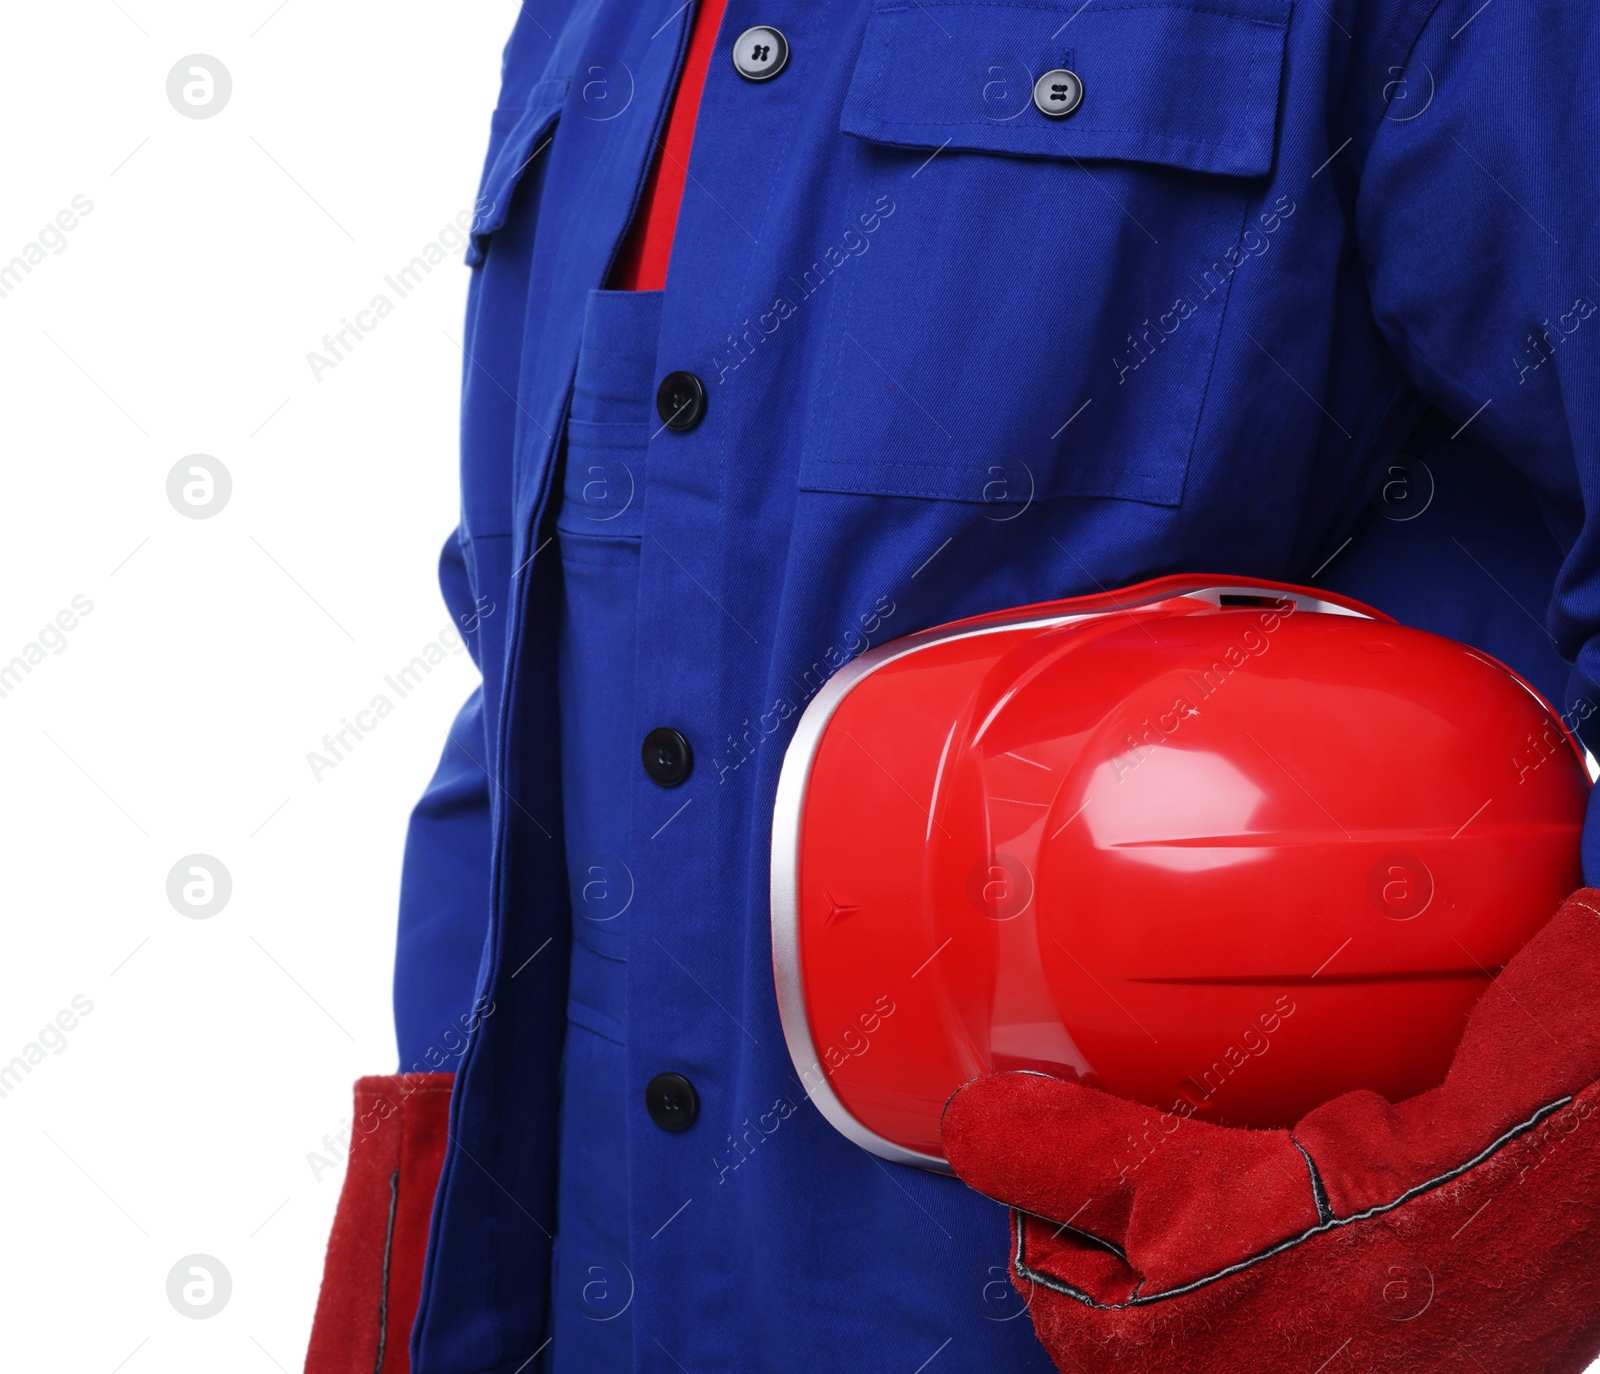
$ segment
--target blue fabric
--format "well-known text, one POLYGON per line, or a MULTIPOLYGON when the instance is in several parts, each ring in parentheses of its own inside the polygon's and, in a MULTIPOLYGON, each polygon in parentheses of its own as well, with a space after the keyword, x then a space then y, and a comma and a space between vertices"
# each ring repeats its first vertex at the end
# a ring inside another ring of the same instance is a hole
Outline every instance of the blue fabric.
POLYGON ((564 1374, 631 1368, 633 1339, 628 1190, 629 1135, 640 1093, 627 1091, 627 954, 639 839, 630 834, 630 788, 640 763, 632 706, 641 538, 650 431, 658 426, 652 404, 661 294, 594 291, 589 300, 567 430, 561 491, 552 504, 563 590, 557 640, 562 788, 573 939, 563 1078, 549 1368, 564 1374))
POLYGON ((1422 453, 1397 455, 1344 551, 1331 561, 1318 583, 1382 608, 1402 622, 1487 649, 1514 667, 1552 703, 1561 703, 1571 669, 1545 625, 1544 615, 1561 562, 1561 549, 1542 517, 1532 489, 1503 459, 1462 439, 1421 445, 1422 453))
MULTIPOLYGON (((395 1002, 405 1068, 465 1015, 477 1025, 460 1065, 413 1358, 418 1374, 506 1374, 526 1370, 1047 1369, 1004 1279, 1004 1212, 950 1179, 884 1164, 847 1143, 811 1108, 791 1071, 775 1011, 767 927, 767 834, 778 765, 798 713, 830 674, 868 644, 976 612, 1197 569, 1341 586, 1512 662, 1591 731, 1600 672, 1600 339, 1599 20, 1590 9, 1435 0, 1110 0, 730 2, 707 82, 666 291, 613 309, 603 286, 638 199, 692 19, 615 0, 529 0, 509 44, 472 238, 459 523, 441 580, 484 674, 414 819, 407 850, 395 1002), (704 422, 678 434, 638 413, 654 382, 676 367, 697 372, 709 392, 704 422), (783 29, 793 56, 776 81, 743 82, 726 57, 732 35, 760 22, 783 29), (637 766, 638 741, 656 724, 682 729, 696 750, 689 781, 664 791, 637 766), (665 1069, 694 1080, 701 1118, 675 1136, 645 1116, 643 1084, 665 1069), (1025 98, 1033 75, 1060 64, 1085 81, 1080 113, 1048 123, 1025 98), (1394 476, 1405 454, 1426 466, 1433 497, 1412 520, 1419 469, 1394 476), (615 901, 626 868, 627 912, 595 922, 584 905, 615 901), (586 528, 618 507, 622 466, 634 497, 604 535, 586 528)), ((889 996, 922 957, 881 971, 889 996)))

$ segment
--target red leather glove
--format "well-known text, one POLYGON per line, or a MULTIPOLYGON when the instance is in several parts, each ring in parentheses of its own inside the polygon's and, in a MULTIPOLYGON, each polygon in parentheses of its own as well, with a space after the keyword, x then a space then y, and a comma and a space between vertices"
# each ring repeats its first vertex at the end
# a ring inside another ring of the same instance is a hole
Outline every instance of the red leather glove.
POLYGON ((942 1127, 947 1158, 970 1187, 1013 1206, 1013 1281, 1028 1303, 1037 1333, 1061 1371, 1353 1373, 1379 1369, 1545 1374, 1584 1370, 1600 1345, 1600 889, 1575 893, 1479 998, 1444 1084, 1395 1106, 1370 1091, 1346 1094, 1309 1113, 1290 1131, 1232 1130, 1138 1106, 1081 1085, 1031 1073, 1002 1073, 974 1081, 951 1098, 942 1127))
POLYGON ((448 1104, 454 1076, 444 1072, 365 1077, 357 1081, 349 1162, 328 1245, 324 1271, 304 1374, 409 1374, 409 1336, 418 1306, 432 1206, 448 1137, 448 1104))

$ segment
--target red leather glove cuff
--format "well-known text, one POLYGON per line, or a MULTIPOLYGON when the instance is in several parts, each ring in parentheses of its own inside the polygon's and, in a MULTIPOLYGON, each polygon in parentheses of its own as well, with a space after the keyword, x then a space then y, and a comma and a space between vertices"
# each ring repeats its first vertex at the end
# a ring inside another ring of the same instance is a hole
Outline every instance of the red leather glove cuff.
POLYGON ((1349 1093, 1306 1115, 1292 1131, 1234 1131, 1118 1100, 1081 1085, 1034 1074, 997 1074, 962 1088, 945 1112, 944 1148, 953 1168, 975 1188, 1015 1207, 1013 1270, 1041 1337, 1062 1369, 1132 1368, 1141 1373, 1313 1369, 1343 1351, 1352 1369, 1386 1361, 1418 1368, 1474 1367, 1542 1374, 1582 1370, 1600 1347, 1600 1134, 1593 1122, 1600 1100, 1600 891, 1577 892, 1479 998, 1445 1083, 1397 1105, 1370 1093, 1349 1093))
POLYGON ((386 1374, 409 1374, 409 1339, 419 1300, 432 1207, 448 1137, 448 1111, 453 1074, 414 1073, 360 1078, 357 1082, 348 1166, 328 1244, 324 1271, 305 1368, 306 1374, 370 1374, 380 1366, 386 1374))

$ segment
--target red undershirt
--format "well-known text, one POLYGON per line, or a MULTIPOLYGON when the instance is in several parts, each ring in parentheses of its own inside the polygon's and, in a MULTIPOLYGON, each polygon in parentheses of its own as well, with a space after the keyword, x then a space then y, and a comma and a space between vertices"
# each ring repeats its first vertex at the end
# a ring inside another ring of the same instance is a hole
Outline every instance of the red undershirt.
POLYGON ((699 104, 727 0, 702 0, 693 20, 686 59, 658 154, 648 176, 640 206, 612 276, 611 288, 623 290, 658 290, 665 285, 672 244, 687 173, 699 104))

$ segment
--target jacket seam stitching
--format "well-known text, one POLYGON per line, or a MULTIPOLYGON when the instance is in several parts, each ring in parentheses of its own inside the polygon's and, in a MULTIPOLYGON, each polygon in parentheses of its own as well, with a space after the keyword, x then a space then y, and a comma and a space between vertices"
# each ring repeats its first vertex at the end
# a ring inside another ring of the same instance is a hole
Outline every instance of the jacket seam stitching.
MULTIPOLYGON (((1209 7, 1188 3, 1164 3, 1160 0, 1151 0, 1147 3, 1101 3, 1096 6, 1096 13, 1140 11, 1186 11, 1211 17, 1282 29, 1288 27, 1288 17, 1274 19, 1223 7, 1209 7)), ((940 8, 968 9, 987 8, 1000 8, 1059 14, 1064 7, 1054 4, 1037 4, 1019 3, 1015 0, 930 0, 926 5, 883 5, 874 9, 873 15, 898 14, 912 14, 915 9, 940 8)))

